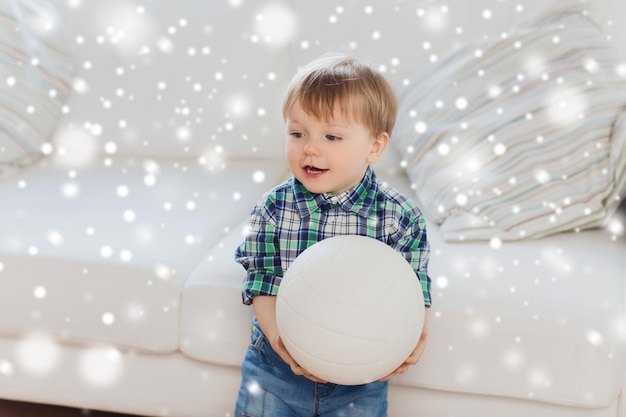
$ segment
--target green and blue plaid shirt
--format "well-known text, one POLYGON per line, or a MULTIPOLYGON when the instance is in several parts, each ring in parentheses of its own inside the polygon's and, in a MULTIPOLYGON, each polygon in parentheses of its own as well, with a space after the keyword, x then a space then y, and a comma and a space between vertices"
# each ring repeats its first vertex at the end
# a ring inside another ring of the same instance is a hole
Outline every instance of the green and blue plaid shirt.
POLYGON ((431 281, 427 271, 430 250, 425 227, 425 220, 420 210, 402 195, 390 187, 379 183, 373 169, 369 167, 362 181, 353 188, 339 195, 310 193, 297 179, 292 178, 265 194, 253 209, 246 239, 235 251, 236 261, 242 264, 247 272, 243 290, 243 302, 250 305, 255 295, 276 295, 284 273, 299 254, 314 243, 336 235, 361 235, 374 238, 385 243, 402 254, 415 271, 421 285, 426 307, 431 305, 431 281))

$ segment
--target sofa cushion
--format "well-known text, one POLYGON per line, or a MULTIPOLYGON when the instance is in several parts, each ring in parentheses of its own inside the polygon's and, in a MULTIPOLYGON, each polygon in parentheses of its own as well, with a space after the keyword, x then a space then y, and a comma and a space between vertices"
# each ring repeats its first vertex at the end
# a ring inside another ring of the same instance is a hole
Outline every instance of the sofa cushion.
MULTIPOLYGON (((497 396, 581 407, 603 407, 615 403, 621 389, 626 369, 626 326, 624 314, 626 236, 623 227, 626 222, 626 203, 612 218, 613 228, 552 235, 540 239, 505 242, 446 243, 441 230, 427 218, 427 232, 432 251, 428 271, 433 281, 433 306, 429 312, 429 337, 427 349, 421 361, 406 373, 392 379, 393 384, 473 394, 497 396)), ((411 192, 408 178, 385 178, 405 193, 411 192)))
POLYGON ((626 188, 626 138, 621 127, 626 99, 626 81, 617 74, 617 59, 598 22, 594 20, 586 4, 561 1, 547 9, 531 23, 511 29, 505 36, 467 43, 441 57, 437 63, 415 74, 400 96, 401 107, 395 143, 405 156, 404 161, 420 203, 433 221, 440 224, 444 238, 450 241, 499 238, 509 240, 538 237, 557 232, 601 226, 615 209, 626 188))
POLYGON ((111 159, 111 166, 90 167, 77 172, 67 172, 51 163, 41 164, 0 185, 3 204, 0 211, 0 335, 18 335, 45 332, 68 342, 98 342, 157 352, 175 351, 179 344, 179 302, 184 281, 204 255, 230 230, 246 218, 252 206, 266 188, 280 181, 286 173, 285 165, 268 162, 229 162, 224 170, 210 172, 193 160, 184 161, 111 159))
POLYGON ((50 141, 50 137, 58 122, 65 101, 69 93, 75 61, 71 46, 71 41, 63 24, 59 21, 57 11, 52 3, 44 0, 0 1, 0 70, 2 86, 0 90, 0 180, 8 177, 23 167, 29 166, 44 156, 51 148, 42 146, 50 141))
POLYGON ((188 356, 198 360, 239 367, 249 344, 251 323, 253 308, 242 303, 242 286, 246 273, 242 266, 234 261, 234 251, 243 240, 247 221, 235 228, 216 245, 197 265, 186 282, 182 293, 181 302, 180 350, 188 356))

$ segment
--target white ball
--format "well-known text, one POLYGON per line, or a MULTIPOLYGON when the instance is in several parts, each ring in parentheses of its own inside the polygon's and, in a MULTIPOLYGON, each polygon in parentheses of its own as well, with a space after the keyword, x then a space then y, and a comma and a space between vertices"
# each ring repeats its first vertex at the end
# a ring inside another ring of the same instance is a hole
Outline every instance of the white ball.
POLYGON ((424 316, 424 300, 419 280, 409 264, 402 255, 387 245, 375 239, 363 236, 347 235, 325 239, 308 248, 297 257, 282 278, 277 297, 276 316, 279 333, 287 350, 298 364, 316 377, 341 385, 357 385, 375 381, 389 374, 404 362, 416 346, 422 331, 424 316))

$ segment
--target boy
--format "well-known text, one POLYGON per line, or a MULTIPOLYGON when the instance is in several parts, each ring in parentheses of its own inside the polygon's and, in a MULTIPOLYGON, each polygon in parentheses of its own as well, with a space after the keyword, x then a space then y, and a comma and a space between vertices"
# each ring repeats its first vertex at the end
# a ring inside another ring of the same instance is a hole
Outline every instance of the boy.
POLYGON ((247 271, 243 292, 243 303, 253 305, 255 316, 253 320, 251 343, 242 366, 242 381, 236 406, 235 416, 269 417, 312 416, 336 417, 340 416, 383 417, 387 412, 387 380, 395 374, 402 373, 419 359, 425 347, 427 332, 426 322, 418 345, 403 365, 382 380, 359 386, 345 386, 326 383, 299 366, 287 352, 278 334, 275 315, 276 296, 281 278, 295 257, 317 241, 336 235, 355 234, 368 236, 382 241, 401 253, 414 269, 424 294, 425 308, 430 306, 430 279, 427 273, 429 250, 424 219, 419 209, 396 191, 379 183, 370 165, 377 161, 387 147, 397 114, 397 102, 391 87, 380 74, 369 66, 344 55, 320 58, 304 67, 292 80, 283 104, 283 115, 287 129, 287 158, 293 177, 266 194, 252 211, 249 234, 236 252, 236 259, 247 271))

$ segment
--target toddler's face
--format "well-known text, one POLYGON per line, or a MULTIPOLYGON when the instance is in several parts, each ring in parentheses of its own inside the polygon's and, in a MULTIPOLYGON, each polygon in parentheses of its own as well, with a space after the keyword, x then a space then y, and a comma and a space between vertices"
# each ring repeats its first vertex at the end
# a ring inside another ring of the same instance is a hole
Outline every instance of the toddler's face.
POLYGON ((286 114, 287 140, 287 158, 292 173, 310 192, 339 194, 355 186, 363 177, 369 164, 374 163, 383 152, 389 139, 386 133, 374 136, 366 126, 361 123, 346 117, 339 112, 335 112, 333 119, 328 121, 320 120, 305 113, 297 101, 286 114))

